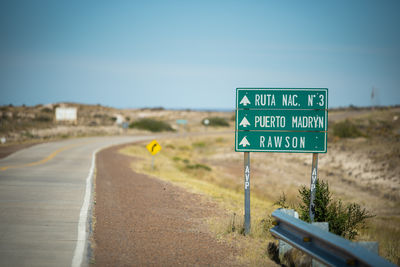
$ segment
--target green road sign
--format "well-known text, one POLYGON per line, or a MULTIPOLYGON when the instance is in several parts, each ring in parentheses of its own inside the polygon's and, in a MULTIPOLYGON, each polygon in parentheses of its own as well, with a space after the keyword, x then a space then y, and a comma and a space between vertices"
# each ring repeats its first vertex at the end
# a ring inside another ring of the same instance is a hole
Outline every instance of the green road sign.
POLYGON ((283 130, 306 131, 327 131, 327 110, 244 110, 238 109, 236 112, 236 130, 283 130))
POLYGON ((236 131, 235 140, 235 151, 240 152, 282 152, 313 153, 326 153, 327 149, 327 145, 326 140, 327 136, 327 132, 299 132, 277 131, 236 131))
POLYGON ((328 95, 328 89, 324 88, 236 88, 236 133, 235 150, 239 152, 286 152, 309 153, 326 153, 327 147, 328 95))
POLYGON ((327 109, 328 105, 327 101, 328 94, 326 88, 254 88, 236 88, 236 108, 239 109, 327 109))

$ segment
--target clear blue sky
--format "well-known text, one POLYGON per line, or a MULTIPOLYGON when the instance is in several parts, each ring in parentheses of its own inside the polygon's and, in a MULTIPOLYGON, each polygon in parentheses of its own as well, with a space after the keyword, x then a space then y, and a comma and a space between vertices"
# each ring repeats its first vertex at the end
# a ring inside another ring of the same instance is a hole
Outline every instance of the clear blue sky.
POLYGON ((2 0, 0 6, 0 105, 32 105, 68 101, 92 104, 101 104, 120 108, 157 107, 176 108, 235 109, 235 87, 318 87, 329 88, 329 106, 334 107, 351 105, 364 106, 371 105, 371 91, 373 87, 377 88, 375 104, 386 105, 400 104, 400 0, 356 1, 132 1, 82 1, 2 0))

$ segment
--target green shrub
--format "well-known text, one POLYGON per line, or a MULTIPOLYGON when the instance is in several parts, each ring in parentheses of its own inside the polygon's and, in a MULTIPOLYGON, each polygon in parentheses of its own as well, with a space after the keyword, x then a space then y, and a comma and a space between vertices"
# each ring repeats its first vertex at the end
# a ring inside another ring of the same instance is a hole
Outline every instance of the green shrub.
POLYGON ((189 169, 202 169, 207 171, 211 171, 211 167, 208 166, 203 164, 195 163, 197 164, 190 164, 186 165, 186 168, 189 169))
POLYGON ((351 122, 351 121, 346 119, 345 121, 339 122, 334 124, 333 128, 333 132, 335 136, 342 138, 353 138, 363 136, 363 135, 356 125, 351 122))
POLYGON ((173 159, 173 161, 177 162, 181 160, 181 158, 177 156, 175 156, 171 159, 173 159))
POLYGON ((46 107, 42 109, 41 108, 41 112, 46 113, 53 113, 53 110, 47 107, 46 107))
MULTIPOLYGON (((315 213, 314 222, 329 222, 329 231, 335 234, 346 238, 352 240, 358 235, 358 231, 366 227, 366 219, 373 217, 374 215, 356 203, 351 203, 345 204, 340 200, 334 200, 330 192, 328 183, 321 180, 317 179, 316 184, 315 201, 314 199, 315 209, 315 213)), ((298 207, 299 215, 300 219, 304 221, 310 222, 309 212, 310 196, 310 190, 304 186, 301 186, 299 190, 299 197, 301 201, 298 207)), ((283 194, 275 204, 283 208, 287 208, 291 205, 287 205, 285 194, 283 194)))
MULTIPOLYGON (((332 201, 331 194, 329 190, 329 186, 328 183, 321 180, 320 182, 317 178, 315 193, 315 197, 314 201, 315 209, 314 222, 325 222, 328 215, 328 204, 332 201)), ((309 214, 310 196, 310 190, 304 186, 301 186, 299 190, 299 198, 301 199, 301 203, 299 205, 299 215, 301 219, 305 221, 310 222, 309 214)))
POLYGON ((201 142, 196 142, 192 144, 193 147, 198 148, 202 148, 206 147, 206 143, 204 142, 203 142, 199 141, 201 142))
POLYGON ((43 114, 35 118, 35 121, 44 122, 51 122, 53 120, 52 116, 47 115, 43 114))
MULTIPOLYGON (((209 121, 209 126, 218 127, 228 127, 229 125, 229 121, 228 123, 227 119, 220 117, 210 117, 212 118, 207 118, 209 121)), ((207 119, 203 119, 202 122, 204 125, 204 121, 207 119)))
POLYGON ((101 114, 96 113, 96 115, 95 113, 93 117, 96 118, 100 118, 100 119, 106 116, 107 115, 101 114))
POLYGON ((137 121, 133 122, 128 126, 131 128, 135 128, 139 129, 148 130, 152 132, 170 131, 174 131, 174 130, 168 123, 161 121, 160 121, 153 119, 148 118, 144 118, 137 121))
POLYGON ((281 196, 279 198, 275 203, 272 204, 275 205, 276 205, 284 209, 287 209, 292 208, 292 205, 291 205, 287 203, 287 199, 285 193, 283 192, 281 196))

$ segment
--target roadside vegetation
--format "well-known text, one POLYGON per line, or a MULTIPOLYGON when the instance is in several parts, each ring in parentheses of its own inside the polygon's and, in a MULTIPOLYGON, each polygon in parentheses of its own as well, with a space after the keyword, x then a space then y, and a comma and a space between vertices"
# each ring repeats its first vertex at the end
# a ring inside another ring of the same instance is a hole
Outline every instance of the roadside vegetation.
MULTIPOLYGON (((239 245, 244 250, 242 259, 246 264, 259 266, 271 264, 269 254, 275 248, 268 245, 277 241, 268 233, 273 224, 270 215, 274 209, 284 206, 298 210, 303 220, 308 220, 308 211, 309 185, 311 166, 311 156, 307 154, 275 153, 251 153, 251 235, 243 237, 243 153, 234 152, 234 134, 221 134, 202 137, 189 137, 159 140, 163 148, 161 152, 155 156, 155 169, 151 170, 151 155, 145 150, 145 144, 135 144, 125 148, 120 152, 142 159, 132 161, 132 167, 135 171, 165 180, 210 198, 219 203, 224 213, 210 216, 209 225, 217 237, 239 245)), ((400 169, 397 165, 400 157, 399 134, 400 125, 395 113, 384 110, 357 118, 330 123, 328 150, 328 154, 320 154, 319 165, 319 181, 318 186, 320 195, 317 199, 323 208, 317 211, 316 221, 330 221, 332 232, 356 241, 379 241, 380 255, 397 264, 400 264, 400 216, 397 208, 400 203, 398 192, 392 188, 399 185, 400 169), (341 130, 334 131, 335 125, 341 130), (392 181, 387 184, 382 181, 392 181)))
MULTIPOLYGON (((360 231, 366 229, 367 220, 375 216, 357 203, 343 203, 341 199, 335 199, 329 188, 328 183, 317 178, 314 205, 315 203, 315 213, 314 222, 327 222, 329 226, 329 231, 346 239, 353 240, 359 235, 360 231)), ((270 259, 281 265, 290 266, 310 266, 312 258, 306 254, 294 248, 288 251, 281 257, 279 255, 279 245, 277 241, 269 243, 268 254, 270 259)), ((297 204, 288 202, 284 192, 274 204, 284 209, 289 209, 297 211, 299 215, 299 219, 310 223, 309 211, 310 199, 310 189, 303 185, 299 188, 297 197, 299 201, 297 204)))
MULTIPOLYGON (((314 203, 315 205, 315 213, 314 222, 329 222, 329 231, 335 234, 350 240, 354 240, 361 230, 366 228, 366 220, 375 216, 366 209, 361 207, 358 203, 345 203, 340 199, 334 198, 330 190, 327 182, 317 179, 316 184, 316 190, 314 203)), ((283 208, 290 208, 298 211, 300 219, 307 222, 311 222, 309 215, 310 195, 310 191, 309 187, 302 185, 299 189, 297 198, 298 197, 300 201, 296 207, 296 205, 287 203, 285 194, 283 194, 275 204, 283 208)))
POLYGON ((128 126, 131 128, 135 128, 143 130, 147 130, 153 132, 171 131, 175 131, 174 130, 171 126, 171 125, 166 122, 154 119, 148 118, 144 118, 133 122, 128 126))
POLYGON ((26 106, 19 107, 7 106, 2 106, 0 109, 0 134, 5 134, 12 131, 26 131, 34 127, 43 128, 47 128, 52 125, 54 116, 52 112, 49 112, 49 109, 43 108, 24 107, 26 106))
POLYGON ((342 121, 334 124, 333 128, 333 132, 334 136, 341 138, 352 138, 359 137, 363 136, 363 135, 357 126, 349 120, 347 119, 344 121, 342 121))
POLYGON ((211 117, 202 120, 202 124, 206 125, 205 124, 205 121, 208 120, 208 126, 215 127, 228 127, 230 126, 229 122, 226 118, 220 117, 211 117))
MULTIPOLYGON (((134 156, 141 155, 141 161, 135 160, 132 164, 133 170, 155 177, 172 182, 194 193, 198 193, 217 201, 225 212, 216 216, 210 215, 209 222, 212 231, 219 237, 234 243, 239 242, 245 247, 243 262, 252 265, 262 266, 269 261, 265 252, 268 245, 268 241, 271 237, 265 238, 272 221, 268 215, 274 210, 272 203, 261 195, 252 194, 251 198, 252 204, 252 232, 249 239, 243 236, 243 199, 242 186, 238 183, 225 176, 223 168, 212 163, 211 157, 216 154, 221 147, 226 148, 231 140, 225 136, 190 138, 176 140, 163 140, 161 152, 155 156, 155 169, 151 170, 151 157, 142 144, 137 144, 124 148, 120 152, 124 154, 134 156)), ((239 180, 241 175, 237 174, 239 180)))

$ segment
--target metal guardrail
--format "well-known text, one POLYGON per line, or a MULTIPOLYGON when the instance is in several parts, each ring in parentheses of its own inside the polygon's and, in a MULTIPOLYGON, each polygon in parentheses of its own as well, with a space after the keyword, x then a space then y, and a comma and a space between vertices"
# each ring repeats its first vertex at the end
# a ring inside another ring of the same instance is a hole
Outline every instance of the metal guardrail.
POLYGON ((277 238, 286 242, 311 256, 324 264, 331 266, 375 266, 380 267, 391 266, 396 266, 378 255, 355 243, 329 232, 324 231, 316 226, 312 225, 286 214, 279 209, 273 212, 272 215, 275 219, 276 226, 270 229, 271 234, 277 238))

